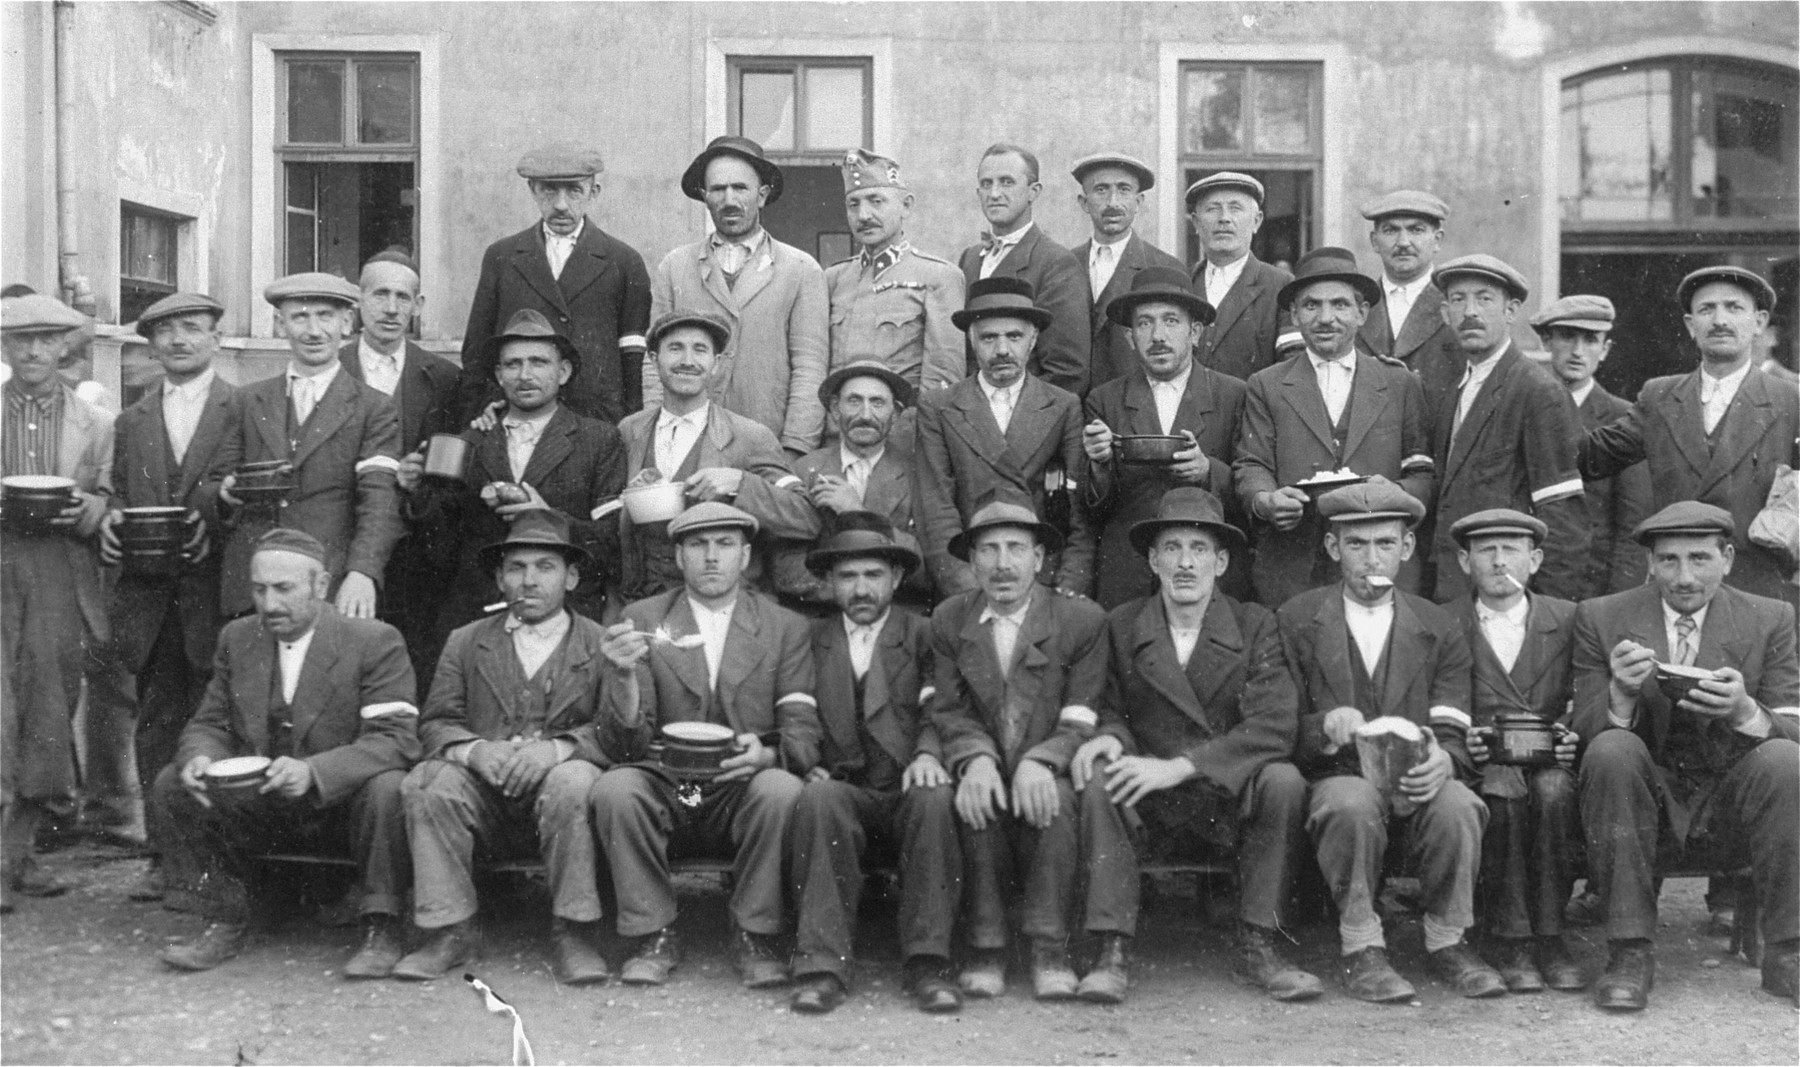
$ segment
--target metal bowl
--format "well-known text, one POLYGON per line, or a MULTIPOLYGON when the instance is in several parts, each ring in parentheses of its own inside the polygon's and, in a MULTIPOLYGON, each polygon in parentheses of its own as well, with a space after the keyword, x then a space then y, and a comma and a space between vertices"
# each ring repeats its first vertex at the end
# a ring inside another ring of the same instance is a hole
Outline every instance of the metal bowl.
POLYGON ((3 503, 5 520, 9 527, 22 532, 40 533, 52 531, 51 521, 75 502, 77 483, 72 479, 49 475, 14 475, 0 479, 0 499, 3 503))
POLYGON ((1120 462, 1127 464, 1168 465, 1175 463, 1175 454, 1192 447, 1185 436, 1153 434, 1149 435, 1115 435, 1113 442, 1114 451, 1120 462))
POLYGON ((736 736, 729 727, 714 723, 686 721, 665 724, 659 732, 658 741, 661 747, 660 761, 665 771, 678 778, 690 780, 707 780, 720 773, 720 763, 736 750, 736 736))
POLYGON ((1714 672, 1706 670, 1674 664, 1657 663, 1654 678, 1659 688, 1672 704, 1677 704, 1688 696, 1700 682, 1715 678, 1714 672))
POLYGON ((1556 732, 1552 722, 1532 715, 1514 713, 1498 715, 1490 729, 1490 761, 1498 765, 1542 768, 1556 766, 1555 748, 1556 732))
POLYGON ((1368 477, 1360 475, 1343 475, 1336 472, 1321 472, 1309 478, 1295 483, 1293 487, 1305 493, 1313 504, 1323 495, 1334 490, 1368 482, 1368 477))

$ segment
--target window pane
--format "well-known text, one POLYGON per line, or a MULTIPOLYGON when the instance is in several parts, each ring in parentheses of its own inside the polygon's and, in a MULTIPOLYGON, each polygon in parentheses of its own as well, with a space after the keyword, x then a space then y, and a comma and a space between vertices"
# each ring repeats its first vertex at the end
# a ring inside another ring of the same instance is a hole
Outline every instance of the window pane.
POLYGON ((317 209, 317 164, 288 162, 285 167, 287 195, 286 202, 289 207, 312 211, 317 209))
POLYGON ((133 278, 163 283, 172 287, 176 282, 177 226, 175 220, 127 209, 121 212, 121 274, 133 278))
POLYGON ((287 217, 286 248, 287 256, 286 273, 310 272, 316 269, 315 240, 315 216, 310 213, 288 210, 287 217))
POLYGON ((804 148, 811 150, 843 150, 866 146, 869 142, 864 126, 864 71, 859 67, 814 67, 806 69, 806 119, 804 148))
POLYGON ((794 115, 794 75, 789 72, 745 72, 741 75, 739 133, 757 142, 770 151, 790 151, 795 148, 794 115))
POLYGON ((297 61, 288 63, 288 117, 287 140, 291 143, 343 143, 343 63, 339 61, 306 62, 297 61))
POLYGON ((1259 69, 1255 75, 1254 112, 1254 152, 1261 154, 1305 154, 1311 151, 1312 78, 1308 70, 1259 69))
POLYGON ((1591 80, 1563 91, 1563 146, 1580 178, 1574 190, 1565 189, 1564 219, 1592 221, 1669 221, 1673 218, 1671 74, 1667 69, 1637 71, 1591 80))
POLYGON ((358 62, 356 66, 358 98, 358 142, 364 144, 410 144, 413 140, 413 65, 401 62, 358 62))
POLYGON ((1691 172, 1693 212, 1699 218, 1794 219, 1797 214, 1796 111, 1791 102, 1793 83, 1751 77, 1733 72, 1695 71, 1692 98, 1693 135, 1691 172))
POLYGON ((1184 152, 1240 152, 1245 150, 1242 125, 1242 108, 1244 72, 1240 70, 1223 71, 1188 68, 1184 73, 1184 113, 1182 117, 1181 145, 1184 152))

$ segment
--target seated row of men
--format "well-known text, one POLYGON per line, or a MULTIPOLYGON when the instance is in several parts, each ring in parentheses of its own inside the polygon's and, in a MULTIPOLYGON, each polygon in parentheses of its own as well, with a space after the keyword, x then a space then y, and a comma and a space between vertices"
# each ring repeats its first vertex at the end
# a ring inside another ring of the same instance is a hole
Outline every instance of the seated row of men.
POLYGON ((466 964, 477 951, 475 860, 539 849, 551 884, 555 972, 565 983, 603 982, 613 973, 598 944, 607 875, 617 931, 631 946, 622 981, 660 984, 681 962, 670 851, 731 856, 736 964, 752 988, 798 979, 794 1010, 826 1013, 844 1000, 865 866, 898 857, 906 989, 926 1012, 1004 993, 1015 938, 1039 999, 1124 1000, 1138 915, 1139 859, 1193 853, 1236 855, 1242 888, 1236 974, 1281 1001, 1316 998, 1323 987, 1278 947, 1294 868, 1312 852, 1337 907, 1345 991, 1369 1002, 1409 1001, 1415 990, 1389 963, 1377 901, 1390 832, 1400 834, 1421 881, 1425 945, 1436 975, 1465 997, 1588 985, 1559 932, 1580 838, 1604 905, 1610 953, 1593 995, 1603 1008, 1644 1008, 1652 984, 1657 860, 1685 856, 1749 865, 1767 939, 1763 987, 1793 1001, 1800 869, 1800 679, 1792 608, 1724 585, 1734 558, 1732 518, 1707 504, 1677 503, 1638 527, 1652 582, 1578 606, 1526 590, 1542 560, 1543 522, 1504 508, 1467 516, 1453 533, 1476 596, 1448 610, 1395 587, 1425 507, 1385 478, 1325 494, 1317 504, 1342 576, 1271 611, 1232 599, 1217 585, 1245 541, 1217 498, 1196 486, 1170 490, 1131 533, 1158 587, 1110 612, 1040 582, 1063 534, 1010 492, 986 499, 951 548, 975 583, 921 619, 893 601, 919 559, 876 514, 855 511, 807 559, 840 610, 810 623, 747 584, 758 519, 720 501, 693 506, 668 524, 680 585, 632 604, 608 627, 566 608, 592 559, 557 512, 528 509, 479 554, 507 609, 453 632, 420 711, 409 702, 410 665, 397 631, 329 608, 325 549, 306 533, 278 528, 259 540, 249 567, 257 613, 224 628, 207 694, 155 790, 170 886, 213 920, 200 936, 163 954, 178 969, 209 969, 238 952, 252 917, 245 862, 254 850, 337 840, 357 856, 367 937, 345 975, 429 979, 466 964), (737 745, 714 779, 689 782, 656 757, 663 726, 697 721, 728 727, 737 745), (1474 727, 1515 711, 1561 723, 1554 768, 1499 765, 1474 727), (1422 729, 1427 754, 1392 787, 1362 775, 1357 728, 1386 715, 1422 729), (230 802, 207 778, 213 760, 255 753, 274 759, 254 800, 230 802), (1678 700, 1650 680, 1658 663, 1707 672, 1678 700), (1469 945, 1480 886, 1495 969, 1469 945), (1099 956, 1078 975, 1067 946, 1081 931, 1099 938, 1099 956), (410 886, 422 942, 407 951, 399 907, 410 886))

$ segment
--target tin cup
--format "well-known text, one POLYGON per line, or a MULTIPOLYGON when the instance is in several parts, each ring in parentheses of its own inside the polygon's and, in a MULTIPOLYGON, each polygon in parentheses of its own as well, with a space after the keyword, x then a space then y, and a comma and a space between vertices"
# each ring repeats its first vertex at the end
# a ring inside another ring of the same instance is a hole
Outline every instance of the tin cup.
POLYGON ((439 433, 431 436, 426 445, 422 475, 426 479, 447 483, 460 484, 464 479, 469 453, 469 443, 458 435, 439 433))

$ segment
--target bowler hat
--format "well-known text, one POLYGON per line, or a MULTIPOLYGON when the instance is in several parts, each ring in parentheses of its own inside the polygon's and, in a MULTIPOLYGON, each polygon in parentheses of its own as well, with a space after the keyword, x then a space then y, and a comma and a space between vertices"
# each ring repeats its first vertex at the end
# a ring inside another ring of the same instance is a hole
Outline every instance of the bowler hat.
POLYGON ((967 527, 950 540, 948 547, 952 555, 964 561, 968 560, 975 539, 983 530, 999 527, 1015 527, 1030 530, 1047 552, 1055 552, 1063 547, 1064 537, 1053 525, 1039 521, 1036 513, 1023 496, 1007 490, 1001 490, 989 494, 974 513, 967 527))
POLYGON ((478 551, 478 564, 486 572, 499 566, 508 551, 514 549, 550 549, 560 552, 568 563, 585 566, 592 559, 586 549, 572 541, 570 520, 560 512, 545 508, 535 508, 520 512, 513 518, 508 533, 503 540, 486 545, 478 551))
POLYGON ((893 188, 908 192, 908 187, 901 176, 897 162, 890 158, 878 155, 856 148, 847 152, 842 165, 842 171, 846 195, 865 189, 880 188, 893 188))
POLYGON ((1584 294, 1564 295, 1544 308, 1530 320, 1530 325, 1540 333, 1557 326, 1603 333, 1611 331, 1614 325, 1615 309, 1611 301, 1603 296, 1584 294))
POLYGON ((783 189, 783 175, 779 167, 767 159, 761 145, 745 137, 728 135, 714 138, 702 152, 691 162, 681 177, 680 188, 688 198, 704 202, 705 171, 710 162, 723 154, 744 160, 756 170, 762 184, 770 187, 765 206, 774 204, 781 196, 783 189))
POLYGON ((1448 209, 1446 203, 1440 198, 1428 192, 1413 190, 1397 190, 1377 197, 1364 203, 1359 211, 1366 220, 1375 221, 1388 216, 1405 215, 1429 218, 1441 224, 1448 219, 1448 209))
POLYGON ((868 511, 847 511, 836 516, 836 529, 832 536, 808 553, 805 560, 808 570, 822 576, 843 560, 872 558, 888 561, 905 573, 915 570, 922 562, 918 554, 894 540, 891 524, 879 514, 868 511))
POLYGON ((1203 326, 1211 324, 1217 315, 1215 309, 1193 290, 1191 281, 1185 271, 1166 267, 1148 267, 1133 275, 1130 289, 1112 299, 1105 309, 1108 321, 1130 328, 1132 314, 1139 305, 1151 302, 1173 303, 1186 309, 1193 318, 1203 326))
POLYGON ((1383 299, 1381 288, 1375 280, 1357 269, 1355 255, 1347 249, 1334 246, 1322 246, 1311 250, 1302 256, 1296 265, 1293 279, 1280 289, 1277 296, 1277 308, 1286 308, 1310 285, 1323 281, 1337 281, 1350 285, 1368 305, 1383 299))
POLYGON ((534 148, 523 155, 516 166, 517 174, 528 180, 578 180, 592 177, 604 171, 603 159, 598 151, 565 143, 555 143, 534 148))
POLYGON ((1529 536, 1535 545, 1541 545, 1548 533, 1547 525, 1536 517, 1514 509, 1497 508, 1478 511, 1462 517, 1452 524, 1450 534, 1459 545, 1467 547, 1472 538, 1486 536, 1529 536))
POLYGON ((1750 294, 1758 310, 1772 311, 1777 303, 1777 294, 1768 281, 1752 271, 1743 268, 1727 265, 1716 265, 1698 269, 1685 276, 1677 286, 1677 299, 1684 312, 1690 311, 1694 294, 1698 289, 1711 282, 1723 282, 1733 284, 1750 294))
POLYGON ((1171 528, 1199 528, 1209 530, 1226 542, 1228 548, 1243 548, 1246 542, 1243 532, 1236 526, 1225 521, 1222 504, 1214 494, 1200 487, 1180 486, 1167 491, 1162 495, 1156 516, 1133 523, 1127 535, 1131 544, 1139 553, 1148 553, 1161 531, 1171 528))
POLYGON ((485 356, 496 361, 505 344, 510 341, 521 340, 550 341, 556 346, 573 371, 579 368, 578 352, 573 342, 554 328, 543 314, 534 309, 524 308, 514 313, 501 333, 489 338, 484 347, 485 356))
POLYGON ((1460 276, 1476 276, 1498 284, 1517 300, 1523 301, 1529 298, 1529 288, 1522 274, 1510 265, 1494 256, 1478 253, 1453 259, 1437 267, 1432 274, 1432 282, 1440 291, 1447 291, 1451 279, 1460 276))
POLYGON ((263 295, 268 303, 277 307, 285 301, 310 299, 331 301, 353 307, 359 304, 362 292, 358 286, 336 275, 324 272, 300 272, 279 278, 265 286, 263 295))
POLYGON ((215 324, 225 311, 224 306, 211 297, 203 294, 188 292, 177 292, 164 297, 153 303, 138 316, 134 331, 147 339, 151 337, 153 325, 162 320, 191 312, 202 312, 212 314, 215 324))
POLYGON ((1720 535, 1735 538, 1736 531, 1734 517, 1726 510, 1693 499, 1671 504, 1642 521, 1632 531, 1633 540, 1646 547, 1651 547, 1656 538, 1663 536, 1701 536, 1720 535))
POLYGON ((89 317, 49 296, 35 293, 0 299, 0 330, 6 333, 31 333, 54 332, 83 328, 93 322, 89 317))
POLYGON ((884 381, 889 387, 897 404, 901 406, 911 406, 916 398, 916 390, 905 378, 878 360, 872 359, 861 359, 834 370, 822 382, 818 394, 822 403, 829 407, 846 381, 858 377, 873 377, 884 381))
POLYGON ((1132 173, 1138 182, 1140 192, 1151 190, 1155 184, 1155 175, 1149 165, 1133 156, 1116 152, 1102 152, 1077 159, 1071 167, 1071 175, 1079 182, 1084 182, 1089 171, 1103 167, 1113 167, 1132 173))
POLYGON ((1199 199, 1207 193, 1221 189, 1236 189, 1249 193, 1260 207, 1264 204, 1265 193, 1263 184, 1251 175, 1238 172, 1219 171, 1193 182, 1186 191, 1185 202, 1188 209, 1192 210, 1199 199))
POLYGON ((721 316, 707 311, 678 309, 666 312, 655 320, 646 334, 646 347, 653 352, 668 333, 679 327, 694 327, 704 330, 713 338, 716 350, 721 353, 729 346, 731 338, 731 324, 721 316))
POLYGON ((754 516, 733 506, 717 501, 711 501, 692 505, 667 524, 667 535, 671 541, 678 543, 687 535, 713 529, 735 528, 745 530, 747 538, 754 538, 760 529, 760 523, 754 516))
POLYGON ((975 281, 969 288, 964 308, 952 313, 952 323, 958 330, 967 330, 974 322, 991 317, 1014 317, 1030 322, 1040 330, 1047 329, 1053 317, 1049 311, 1035 305, 1035 290, 1028 280, 1011 276, 997 276, 975 281))
POLYGON ((1349 523, 1393 519, 1402 519, 1411 527, 1422 521, 1425 515, 1425 505, 1394 483, 1381 476, 1372 476, 1367 481, 1328 492, 1319 497, 1317 506, 1321 516, 1334 523, 1349 523))
POLYGON ((266 531, 252 543, 252 555, 267 551, 285 552, 305 556, 325 565, 327 561, 325 547, 316 537, 299 529, 284 527, 279 527, 266 531))

